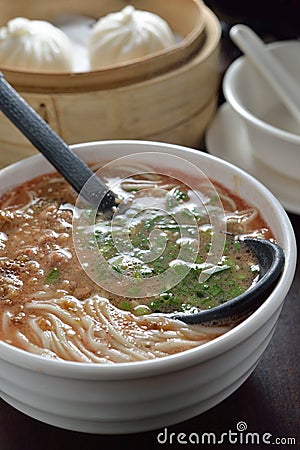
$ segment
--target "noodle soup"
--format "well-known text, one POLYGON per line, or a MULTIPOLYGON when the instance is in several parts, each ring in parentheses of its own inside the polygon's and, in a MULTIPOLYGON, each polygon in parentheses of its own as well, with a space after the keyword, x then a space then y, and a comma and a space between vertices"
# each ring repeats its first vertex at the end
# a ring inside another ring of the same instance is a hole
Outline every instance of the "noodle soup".
MULTIPOLYGON (((264 303, 241 323, 221 335, 202 344, 200 340, 196 346, 185 351, 172 354, 165 352, 165 357, 151 357, 136 359, 136 355, 139 351, 138 340, 134 343, 134 330, 128 327, 126 336, 114 313, 120 311, 113 309, 108 320, 116 319, 110 330, 111 321, 102 326, 98 323, 89 328, 87 320, 76 318, 77 323, 87 326, 89 337, 98 334, 98 345, 101 331, 103 342, 106 331, 111 339, 115 339, 113 332, 117 331, 118 337, 129 353, 131 348, 134 352, 126 361, 121 352, 116 352, 110 347, 111 355, 120 356, 121 363, 84 363, 72 355, 65 360, 57 355, 48 357, 42 351, 42 342, 37 343, 41 354, 23 350, 0 340, 1 396, 5 401, 25 414, 52 425, 72 430, 101 434, 121 434, 161 429, 195 416, 213 407, 234 392, 249 376, 257 365, 270 341, 280 315, 280 311, 293 280, 296 264, 297 249, 292 227, 287 214, 273 195, 258 181, 237 167, 202 152, 168 144, 137 141, 109 141, 83 144, 72 147, 88 163, 95 161, 114 160, 130 155, 140 163, 158 167, 166 173, 171 168, 192 176, 182 165, 183 160, 199 168, 213 180, 217 180, 248 203, 256 206, 271 229, 276 240, 285 253, 285 265, 281 276, 264 303)), ((54 171, 41 154, 1 170, 0 192, 4 193, 18 184, 27 183, 34 177, 54 171)), ((54 353, 65 335, 68 339, 77 332, 65 327, 68 332, 56 338, 59 327, 51 334, 46 332, 42 337, 51 339, 54 353)), ((167 345, 182 344, 182 335, 172 333, 169 337, 166 329, 164 335, 167 345)), ((134 316, 121 310, 131 318, 148 320, 154 315, 134 316)), ((69 273, 76 267, 75 260, 68 264, 69 273)), ((49 317, 58 324, 57 313, 49 317)), ((146 347, 149 352, 149 345, 155 350, 151 340, 146 347)), ((76 351, 71 339, 68 344, 76 351)), ((14 249, 19 249, 20 238, 14 249)), ((83 307, 84 300, 77 299, 83 307)), ((32 320, 37 312, 32 310, 32 320)), ((64 322, 70 326, 72 322, 64 322)))
MULTIPOLYGON (((214 232, 208 220, 207 210, 216 210, 214 193, 199 189, 204 207, 197 210, 192 192, 182 183, 167 176, 145 171, 141 176, 129 177, 124 174, 118 180, 118 193, 125 201, 132 201, 123 216, 134 217, 128 229, 131 245, 125 252, 118 252, 118 234, 113 235, 110 223, 105 217, 98 217, 92 233, 99 251, 115 272, 116 280, 123 276, 135 278, 137 287, 173 266, 178 274, 187 267, 178 257, 179 245, 183 243, 174 216, 193 215, 193 223, 183 221, 183 226, 191 232, 183 240, 188 253, 193 245, 193 234, 196 230, 202 238, 194 262, 188 264, 187 272, 180 282, 171 287, 164 285, 156 295, 144 295, 138 292, 125 292, 125 296, 109 291, 89 277, 77 257, 72 235, 73 217, 76 212, 76 193, 56 174, 44 175, 25 183, 3 195, 0 204, 0 268, 1 272, 0 339, 21 349, 51 358, 83 362, 110 363, 146 360, 174 354, 200 345, 226 332, 232 325, 222 327, 187 325, 171 318, 169 314, 180 311, 192 312, 215 306, 234 297, 250 287, 257 277, 257 262, 242 244, 226 237, 222 258, 214 266, 210 276, 203 283, 198 282, 200 273, 205 268, 205 262, 214 232), (154 261, 141 258, 150 250, 147 235, 154 231, 156 244, 163 237, 168 244, 154 261), (147 209, 140 216, 134 208, 136 199, 144 201, 151 198, 156 206, 147 209), (158 196, 150 193, 158 188, 162 194, 158 196)), ((273 239, 272 233, 257 210, 219 184, 213 183, 223 206, 221 210, 229 232, 238 235, 273 239)), ((106 178, 108 185, 116 182, 116 177, 107 173, 106 178)), ((119 244, 123 242, 123 234, 120 235, 119 244)))

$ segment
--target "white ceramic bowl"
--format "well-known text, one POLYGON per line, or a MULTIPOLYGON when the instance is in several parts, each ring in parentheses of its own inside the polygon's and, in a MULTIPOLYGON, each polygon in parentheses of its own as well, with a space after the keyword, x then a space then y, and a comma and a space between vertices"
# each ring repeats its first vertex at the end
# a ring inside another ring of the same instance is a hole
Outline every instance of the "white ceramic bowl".
MULTIPOLYGON (((182 157, 198 166, 213 180, 218 181, 260 209, 285 252, 286 264, 280 280, 264 304, 242 323, 224 335, 200 347, 160 359, 139 362, 108 365, 57 361, 31 354, 0 342, 0 388, 2 398, 22 412, 37 419, 56 426, 78 431, 107 434, 138 432, 164 427, 185 420, 203 412, 219 403, 237 389, 253 371, 272 336, 286 295, 292 283, 296 261, 296 248, 295 239, 289 219, 281 205, 271 193, 253 177, 232 165, 202 152, 172 145, 138 141, 108 141, 78 145, 73 148, 87 161, 113 159, 128 154, 146 152, 168 153, 182 157)), ((43 173, 48 172, 51 167, 40 154, 6 168, 1 173, 1 191, 43 173)))
MULTIPOLYGON (((254 156, 273 169, 289 177, 300 179, 300 117, 298 123, 280 101, 276 93, 268 83, 246 57, 241 57, 232 63, 225 74, 223 82, 223 92, 227 101, 242 119, 248 132, 254 156)), ((289 71, 296 80, 300 80, 300 41, 283 41, 270 44, 267 47, 289 71)))

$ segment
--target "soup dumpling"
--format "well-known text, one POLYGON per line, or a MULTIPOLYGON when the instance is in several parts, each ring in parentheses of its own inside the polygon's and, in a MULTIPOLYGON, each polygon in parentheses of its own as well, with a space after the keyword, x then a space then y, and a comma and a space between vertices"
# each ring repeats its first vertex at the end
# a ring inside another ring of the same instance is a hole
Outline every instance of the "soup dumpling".
POLYGON ((63 31, 46 21, 38 20, 30 20, 26 18, 18 17, 8 22, 7 26, 0 28, 0 65, 11 68, 28 70, 33 71, 72 71, 72 43, 63 31))
POLYGON ((149 54, 172 46, 175 42, 175 38, 173 33, 166 21, 157 15, 146 11, 136 10, 133 6, 129 5, 119 12, 110 14, 98 20, 91 32, 89 42, 89 55, 91 68, 95 69, 110 65, 122 63, 145 56, 149 54))

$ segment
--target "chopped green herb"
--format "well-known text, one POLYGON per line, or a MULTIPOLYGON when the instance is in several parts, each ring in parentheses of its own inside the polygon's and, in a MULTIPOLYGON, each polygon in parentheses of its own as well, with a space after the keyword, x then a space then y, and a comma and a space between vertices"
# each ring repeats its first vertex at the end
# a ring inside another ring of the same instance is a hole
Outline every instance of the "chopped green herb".
POLYGON ((58 280, 58 279, 60 275, 60 271, 59 269, 55 267, 49 273, 45 279, 45 284, 51 284, 58 280))
POLYGON ((241 246, 240 243, 236 242, 234 242, 233 245, 236 250, 241 250, 241 246))
POLYGON ((112 269, 119 273, 122 273, 122 271, 120 267, 115 265, 112 265, 112 269))
POLYGON ((229 295, 233 298, 239 295, 241 295, 244 291, 245 293, 245 288, 244 288, 240 286, 237 286, 233 287, 233 288, 229 290, 229 295))
POLYGON ((209 203, 212 204, 213 204, 220 201, 220 200, 219 196, 216 195, 211 198, 209 203))
POLYGON ((132 312, 137 316, 142 316, 148 314, 149 314, 153 311, 146 305, 137 305, 133 310, 132 312))
POLYGON ((187 200, 189 198, 187 193, 181 189, 177 188, 173 188, 168 192, 167 197, 166 196, 168 208, 173 208, 179 204, 181 202, 187 200))
POLYGON ((131 303, 127 301, 121 301, 118 306, 119 306, 119 308, 125 311, 130 311, 132 307, 131 303))

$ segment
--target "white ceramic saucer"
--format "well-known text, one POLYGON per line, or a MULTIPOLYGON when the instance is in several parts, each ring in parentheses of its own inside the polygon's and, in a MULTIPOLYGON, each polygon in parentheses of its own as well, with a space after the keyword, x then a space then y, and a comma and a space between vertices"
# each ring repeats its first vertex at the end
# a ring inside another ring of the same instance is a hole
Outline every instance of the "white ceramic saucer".
POLYGON ((300 214, 300 181, 285 176, 275 171, 255 158, 252 152, 251 147, 246 130, 242 121, 229 105, 226 103, 221 106, 206 133, 205 140, 207 151, 211 154, 236 165, 254 176, 266 186, 278 199, 286 210, 296 214, 300 214))

